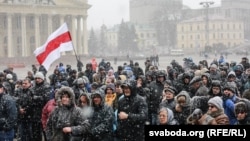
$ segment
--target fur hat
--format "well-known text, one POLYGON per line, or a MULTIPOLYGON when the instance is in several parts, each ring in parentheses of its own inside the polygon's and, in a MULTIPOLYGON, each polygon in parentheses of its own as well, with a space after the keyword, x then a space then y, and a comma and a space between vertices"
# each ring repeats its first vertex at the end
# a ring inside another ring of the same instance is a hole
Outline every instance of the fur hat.
POLYGON ((41 78, 43 81, 44 79, 45 78, 43 73, 41 72, 37 72, 34 77, 35 78, 41 78))
POLYGON ((172 86, 168 86, 168 87, 164 89, 164 92, 167 92, 168 91, 175 95, 177 94, 177 90, 173 87, 172 86))
POLYGON ((193 77, 194 78, 190 81, 189 85, 193 85, 194 83, 202 81, 201 80, 201 76, 197 76, 193 77))
POLYGON ((235 104, 235 113, 241 112, 244 111, 242 112, 247 112, 248 111, 247 106, 244 102, 241 101, 235 104))
POLYGON ((218 108, 219 109, 225 109, 223 107, 223 103, 222 98, 218 97, 220 96, 216 96, 212 98, 208 101, 208 104, 212 104, 218 108))
POLYGON ((227 83, 223 88, 223 92, 225 90, 229 90, 233 92, 234 94, 236 92, 236 88, 237 88, 235 83, 233 82, 227 82, 227 83))

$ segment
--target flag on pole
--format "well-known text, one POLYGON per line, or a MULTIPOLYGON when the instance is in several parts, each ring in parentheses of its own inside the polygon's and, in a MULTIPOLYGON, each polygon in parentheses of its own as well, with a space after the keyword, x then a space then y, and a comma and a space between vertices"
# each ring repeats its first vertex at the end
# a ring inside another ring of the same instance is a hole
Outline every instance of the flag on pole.
POLYGON ((39 64, 44 66, 47 71, 53 62, 59 58, 60 58, 61 54, 61 52, 74 50, 73 49, 73 45, 69 30, 66 23, 65 23, 54 32, 49 36, 45 44, 35 50, 34 53, 39 64))

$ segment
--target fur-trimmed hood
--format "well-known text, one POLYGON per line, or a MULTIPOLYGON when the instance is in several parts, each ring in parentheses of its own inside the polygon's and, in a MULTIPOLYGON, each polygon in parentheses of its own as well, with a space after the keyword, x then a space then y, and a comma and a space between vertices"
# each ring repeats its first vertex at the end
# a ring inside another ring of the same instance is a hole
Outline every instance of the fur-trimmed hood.
POLYGON ((76 105, 75 100, 75 95, 72 88, 67 86, 64 86, 62 87, 58 90, 55 99, 56 97, 57 104, 60 108, 60 106, 65 106, 63 105, 62 105, 61 101, 62 99, 62 95, 66 94, 65 93, 69 95, 70 100, 70 104, 66 106, 73 107, 76 105))
POLYGON ((191 99, 191 98, 187 91, 181 91, 176 97, 175 95, 175 100, 177 104, 178 102, 177 101, 178 97, 183 96, 187 97, 186 98, 186 102, 184 106, 185 107, 190 105, 191 99))

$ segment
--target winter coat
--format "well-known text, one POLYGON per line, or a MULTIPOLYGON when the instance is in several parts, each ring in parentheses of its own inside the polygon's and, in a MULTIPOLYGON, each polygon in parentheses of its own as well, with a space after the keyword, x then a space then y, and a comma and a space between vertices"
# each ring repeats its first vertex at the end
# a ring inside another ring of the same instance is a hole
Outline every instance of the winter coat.
POLYGON ((157 81, 153 81, 153 83, 152 81, 150 85, 151 93, 151 94, 149 98, 149 114, 157 114, 157 112, 158 112, 161 100, 162 93, 164 88, 164 85, 161 83, 157 81))
POLYGON ((0 95, 0 132, 3 131, 8 131, 14 128, 17 122, 17 111, 16 104, 15 100, 8 94, 2 93, 0 95))
POLYGON ((236 95, 234 95, 231 100, 231 98, 224 99, 226 98, 223 99, 223 107, 225 110, 225 114, 229 117, 230 125, 234 125, 235 124, 237 120, 235 115, 234 112, 234 105, 235 103, 233 99, 235 99, 236 95))
POLYGON ((209 113, 204 114, 199 120, 198 123, 199 121, 199 125, 229 125, 229 119, 227 115, 225 114, 223 109, 219 109, 219 110, 215 112, 209 113))
POLYGON ((191 112, 192 112, 197 108, 201 109, 203 113, 206 113, 208 108, 207 101, 208 103, 209 97, 210 96, 195 96, 191 98, 190 104, 191 112))
POLYGON ((47 139, 50 141, 68 141, 72 139, 73 138, 77 138, 77 141, 81 141, 89 132, 90 126, 89 122, 88 122, 81 112, 80 108, 76 106, 75 101, 75 97, 72 89, 69 87, 63 86, 65 87, 61 87, 58 91, 58 94, 56 98, 57 100, 57 106, 50 115, 47 124, 45 131, 47 139), (66 105, 63 105, 61 101, 62 100, 62 96, 64 93, 68 93, 70 100, 70 104, 66 105), (63 130, 64 127, 71 127, 72 131, 71 133, 64 133, 63 130))
POLYGON ((186 91, 182 91, 175 97, 176 105, 176 106, 173 112, 174 112, 174 116, 175 118, 179 123, 181 125, 187 124, 187 119, 189 115, 190 115, 192 111, 191 112, 191 107, 190 105, 191 99, 189 95, 186 91), (178 104, 177 99, 177 98, 181 96, 185 96, 186 97, 186 101, 185 105, 181 106, 178 104), (181 108, 181 111, 179 111, 179 108, 181 108))
POLYGON ((55 99, 51 99, 51 100, 47 102, 45 106, 43 107, 42 114, 42 120, 41 118, 42 122, 43 129, 45 129, 47 122, 48 119, 50 114, 54 109, 56 107, 56 103, 55 99))
POLYGON ((35 84, 35 86, 31 88, 33 89, 32 91, 34 92, 32 104, 33 109, 32 113, 33 111, 33 118, 32 116, 33 121, 39 121, 41 120, 42 110, 45 105, 49 100, 50 98, 51 88, 48 83, 44 81, 44 82, 39 84, 35 84))
POLYGON ((97 91, 93 93, 92 94, 91 99, 92 103, 91 104, 94 111, 93 112, 92 117, 90 117, 91 130, 88 139, 88 141, 110 141, 112 137, 113 131, 114 113, 112 107, 105 104, 105 102, 104 95, 97 91), (98 94, 101 98, 102 101, 100 105, 98 106, 93 104, 93 95, 96 95, 94 94, 98 94))
POLYGON ((174 99, 173 97, 173 99, 165 100, 161 102, 159 107, 162 108, 160 107, 165 107, 171 109, 173 111, 176 105, 176 101, 174 99))
POLYGON ((120 97, 119 101, 118 102, 118 114, 122 111, 128 114, 128 119, 121 120, 118 116, 117 118, 118 122, 117 131, 117 135, 119 139, 124 140, 126 139, 130 141, 143 141, 144 139, 144 126, 146 119, 147 121, 148 109, 147 104, 144 98, 137 94, 135 88, 135 86, 131 87, 130 86, 131 94, 132 95, 128 96, 120 97))
POLYGON ((27 89, 18 88, 15 92, 15 96, 17 97, 17 101, 16 101, 18 113, 18 120, 23 121, 27 121, 31 119, 33 115, 33 107, 32 105, 33 101, 33 97, 34 93, 32 89, 31 88, 27 89), (24 114, 20 114, 19 112, 21 108, 26 110, 24 114))
POLYGON ((93 110, 91 106, 91 103, 90 94, 84 93, 82 93, 78 99, 78 101, 77 106, 81 108, 82 114, 88 119, 92 116, 93 112, 93 110), (82 96, 86 96, 87 100, 87 105, 83 106, 81 103, 81 99, 80 99, 82 96))

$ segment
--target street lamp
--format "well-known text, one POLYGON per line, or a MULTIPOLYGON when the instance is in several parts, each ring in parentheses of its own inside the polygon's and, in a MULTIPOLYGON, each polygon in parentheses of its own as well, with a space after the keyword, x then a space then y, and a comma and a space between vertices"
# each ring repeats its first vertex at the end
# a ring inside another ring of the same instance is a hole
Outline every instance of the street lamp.
POLYGON ((208 10, 211 4, 212 5, 215 3, 212 1, 207 1, 205 2, 200 2, 200 5, 203 5, 204 8, 206 8, 206 18, 205 23, 206 21, 206 26, 205 31, 206 29, 205 33, 206 41, 206 46, 210 45, 209 44, 209 19, 208 14, 209 16, 208 10))

